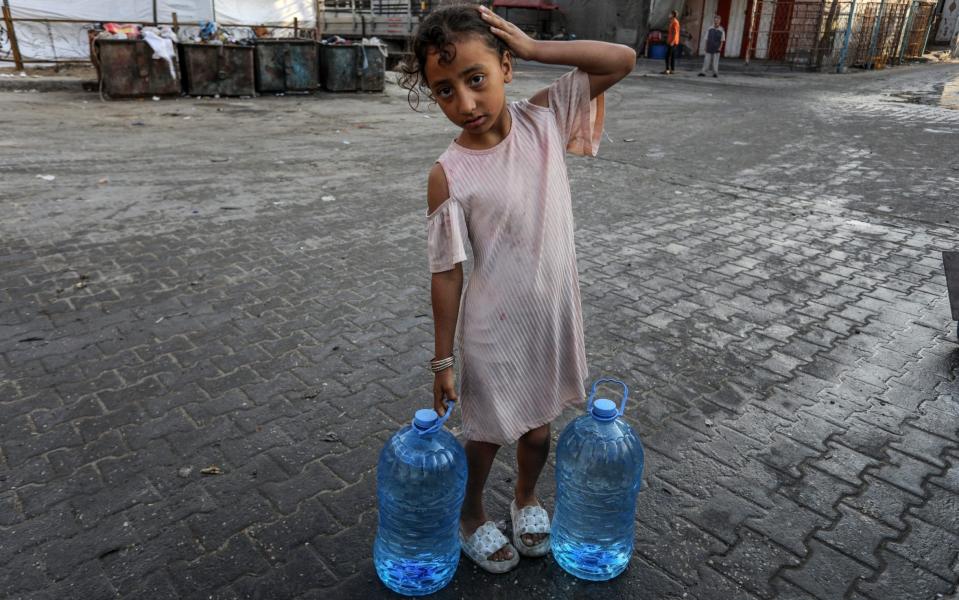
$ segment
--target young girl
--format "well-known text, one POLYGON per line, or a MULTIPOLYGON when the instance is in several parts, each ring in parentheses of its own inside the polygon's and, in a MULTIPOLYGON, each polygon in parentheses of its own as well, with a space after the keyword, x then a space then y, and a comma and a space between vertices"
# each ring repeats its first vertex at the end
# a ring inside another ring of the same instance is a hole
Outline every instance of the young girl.
POLYGON ((537 41, 484 7, 456 6, 433 11, 418 27, 403 80, 413 100, 422 93, 437 103, 448 119, 463 129, 430 170, 428 181, 428 248, 435 333, 434 407, 441 415, 458 396, 454 384, 454 333, 458 339, 462 417, 468 463, 468 484, 461 515, 462 551, 489 572, 504 573, 516 565, 520 556, 543 556, 549 549, 549 517, 536 498, 535 485, 549 453, 550 424, 568 404, 580 405, 587 373, 570 195, 564 152, 594 156, 602 133, 604 91, 631 72, 636 53, 628 47, 595 41, 537 41), (485 511, 481 496, 498 447, 517 441, 518 475, 511 509, 513 544, 500 532, 485 511), (513 79, 512 57, 577 67, 528 99, 507 104, 504 86, 513 79), (476 262, 462 297, 467 237, 476 262))

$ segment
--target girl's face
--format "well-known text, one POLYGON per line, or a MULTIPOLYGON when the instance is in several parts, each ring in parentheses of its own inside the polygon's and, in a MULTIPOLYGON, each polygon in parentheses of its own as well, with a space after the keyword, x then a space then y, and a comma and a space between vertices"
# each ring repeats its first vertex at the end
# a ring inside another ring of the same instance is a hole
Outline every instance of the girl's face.
POLYGON ((506 102, 505 85, 512 80, 511 62, 507 53, 501 56, 487 45, 480 36, 469 36, 455 43, 455 56, 450 62, 441 62, 439 50, 433 49, 428 54, 424 71, 430 88, 437 103, 448 119, 464 129, 470 137, 478 137, 488 132, 504 119, 506 102))

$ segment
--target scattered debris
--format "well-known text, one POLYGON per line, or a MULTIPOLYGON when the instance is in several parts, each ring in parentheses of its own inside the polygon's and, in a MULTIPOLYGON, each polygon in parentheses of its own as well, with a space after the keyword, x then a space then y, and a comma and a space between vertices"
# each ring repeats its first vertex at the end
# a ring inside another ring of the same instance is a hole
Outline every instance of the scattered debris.
POLYGON ((188 316, 190 311, 183 311, 183 312, 172 314, 160 316, 154 323, 160 323, 166 319, 171 318, 182 316, 188 316))
POLYGON ((45 181, 53 181, 57 178, 53 175, 49 175, 39 174, 35 178, 41 179, 45 181))
POLYGON ((74 285, 75 289, 82 289, 86 287, 87 287, 87 283, 83 281, 79 281, 81 282, 78 282, 74 285))
POLYGON ((182 478, 187 478, 191 475, 193 471, 193 467, 181 467, 177 472, 178 476, 182 478))
POLYGON ((104 177, 99 180, 98 181, 98 185, 106 185, 110 183, 110 182, 109 178, 105 177, 104 177))
POLYGON ((843 223, 843 227, 847 228, 862 234, 868 234, 881 235, 888 232, 888 228, 883 225, 866 222, 853 219, 851 220, 847 220, 843 223))
POLYGON ((200 473, 204 475, 218 475, 222 474, 222 470, 218 466, 214 465, 209 466, 204 468, 200 470, 200 473))
POLYGON ((324 202, 331 202, 336 200, 335 196, 329 195, 325 195, 320 198, 324 202))
POLYGON ((635 139, 633 138, 626 138, 622 141, 629 143, 635 142, 635 139))
POLYGON ((706 420, 705 418, 705 424, 707 427, 711 427, 715 424, 714 423, 711 419, 707 418, 706 420))
POLYGON ((160 99, 160 97, 158 96, 153 96, 152 99, 154 101, 159 101, 160 99))
POLYGON ((326 434, 322 440, 322 441, 329 442, 338 442, 339 438, 337 434, 336 433, 331 431, 326 434))

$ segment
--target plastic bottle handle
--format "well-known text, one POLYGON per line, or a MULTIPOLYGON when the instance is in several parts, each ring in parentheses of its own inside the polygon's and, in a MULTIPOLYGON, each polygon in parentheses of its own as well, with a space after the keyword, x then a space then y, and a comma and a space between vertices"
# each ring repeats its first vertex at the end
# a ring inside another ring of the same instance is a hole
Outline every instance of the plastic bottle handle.
POLYGON ((598 386, 603 383, 614 383, 622 386, 623 390, 623 397, 618 411, 617 412, 617 417, 621 417, 624 413, 629 391, 625 383, 619 380, 611 378, 602 378, 595 381, 592 386, 590 394, 588 398, 587 413, 591 413, 592 406, 596 395, 598 386))
POLYGON ((448 400, 448 408, 444 415, 440 417, 434 425, 427 429, 423 430, 420 429, 414 425, 413 429, 421 436, 431 434, 441 429, 450 416, 456 401, 454 400, 448 400))

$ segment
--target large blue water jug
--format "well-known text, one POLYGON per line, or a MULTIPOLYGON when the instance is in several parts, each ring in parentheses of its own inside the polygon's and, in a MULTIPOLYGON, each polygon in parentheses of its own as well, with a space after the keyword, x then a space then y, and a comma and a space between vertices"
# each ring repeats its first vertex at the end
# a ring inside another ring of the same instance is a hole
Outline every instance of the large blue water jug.
POLYGON ((557 484, 556 503, 551 530, 551 549, 556 561, 564 570, 579 578, 596 581, 607 580, 617 576, 627 567, 632 553, 635 527, 636 497, 641 488, 644 463, 644 451, 639 438, 622 418, 628 396, 628 387, 618 380, 600 379, 594 383, 588 400, 587 413, 571 422, 561 434, 557 448, 556 480, 557 484), (607 398, 594 400, 598 386, 603 383, 616 383, 623 387, 622 402, 618 410, 615 403, 607 398))
POLYGON ((376 572, 386 586, 398 593, 410 596, 426 595, 438 591, 449 583, 457 568, 460 552, 458 532, 461 506, 464 499, 467 473, 465 452, 453 435, 442 427, 454 408, 452 402, 442 419, 431 409, 418 409, 411 424, 404 427, 392 436, 381 451, 377 469, 377 486, 379 523, 373 553, 376 572))

